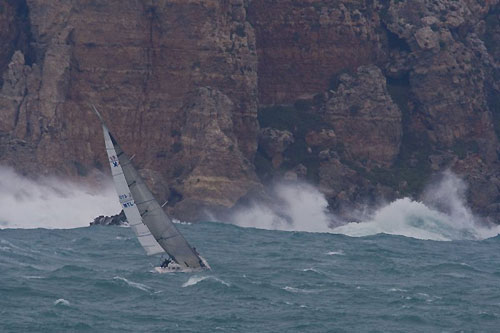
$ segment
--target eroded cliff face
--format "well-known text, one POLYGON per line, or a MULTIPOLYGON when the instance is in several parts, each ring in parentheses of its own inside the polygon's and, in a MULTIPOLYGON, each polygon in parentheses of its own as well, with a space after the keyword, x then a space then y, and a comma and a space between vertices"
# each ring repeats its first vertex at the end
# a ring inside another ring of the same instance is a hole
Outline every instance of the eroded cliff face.
POLYGON ((381 7, 376 1, 331 1, 311 0, 303 1, 283 0, 279 1, 253 0, 248 7, 249 19, 256 31, 259 60, 258 66, 259 78, 259 100, 262 105, 292 103, 299 98, 308 98, 327 88, 330 82, 337 73, 348 70, 356 70, 359 66, 377 63, 386 57, 382 42, 383 36, 380 32, 381 22, 378 13, 381 7))
POLYGON ((470 185, 469 198, 477 212, 496 220, 500 211, 500 178, 498 158, 500 121, 499 74, 500 6, 497 0, 334 1, 194 0, 121 1, 100 0, 71 2, 60 0, 4 1, 0 7, 0 69, 2 76, 0 95, 0 161, 26 174, 40 173, 89 178, 108 170, 99 126, 87 103, 95 104, 126 151, 136 155, 136 163, 161 200, 169 200, 168 208, 175 217, 197 219, 206 211, 223 212, 251 193, 261 193, 263 186, 274 179, 305 179, 318 185, 334 209, 347 214, 354 203, 408 195, 417 196, 432 173, 450 168, 467 178, 470 185))
POLYGON ((450 168, 465 178, 470 185, 469 200, 477 212, 497 220, 499 174, 498 169, 498 46, 498 1, 368 1, 328 2, 327 1, 272 2, 264 12, 257 9, 265 7, 264 2, 253 1, 249 15, 256 29, 259 60, 259 93, 261 104, 283 104, 260 107, 259 118, 265 127, 292 131, 295 142, 282 153, 283 161, 278 165, 265 154, 266 142, 259 151, 255 162, 260 177, 267 179, 299 170, 308 179, 318 184, 329 200, 330 206, 348 214, 354 202, 370 203, 380 198, 390 199, 404 195, 417 197, 432 174, 450 168), (292 115, 300 125, 284 126, 284 114, 292 115))
MULTIPOLYGON (((257 59, 253 29, 247 22, 242 1, 84 1, 77 2, 28 0, 30 30, 33 36, 37 57, 33 64, 27 63, 22 50, 12 54, 4 74, 5 81, 0 94, 1 116, 0 129, 11 141, 22 140, 34 155, 30 163, 24 163, 22 154, 3 154, 2 160, 24 172, 56 173, 62 175, 89 176, 95 168, 108 171, 97 120, 89 108, 89 103, 95 104, 100 110, 112 131, 129 153, 135 154, 139 168, 154 170, 157 183, 166 182, 173 190, 156 191, 162 200, 172 193, 178 194, 171 203, 191 199, 190 179, 204 170, 203 182, 196 182, 196 189, 205 195, 204 202, 229 206, 257 179, 250 164, 256 149, 257 117, 257 59), (230 188, 238 188, 234 193, 214 189, 219 182, 230 188), (223 121, 211 123, 211 117, 216 110, 225 117, 223 121), (196 127, 206 126, 210 128, 196 133, 196 127), (199 151, 206 153, 211 158, 201 158, 199 151), (221 165, 214 165, 214 158, 220 159, 221 165), (216 137, 209 141, 203 134, 216 137), (209 130, 224 132, 218 136, 209 130), (199 103, 198 108, 192 105, 195 99, 199 103), (219 139, 226 142, 219 147, 219 139), (218 110, 219 103, 225 111, 218 110), (231 161, 227 166, 222 161, 231 161)), ((13 150, 6 142, 4 150, 13 150)))

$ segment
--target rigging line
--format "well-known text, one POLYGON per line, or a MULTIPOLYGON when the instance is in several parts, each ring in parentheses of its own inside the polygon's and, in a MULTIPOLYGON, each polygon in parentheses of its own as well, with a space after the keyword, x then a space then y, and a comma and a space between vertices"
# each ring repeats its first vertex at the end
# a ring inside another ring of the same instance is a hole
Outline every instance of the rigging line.
POLYGON ((154 201, 156 199, 148 199, 150 200, 146 200, 141 202, 136 202, 136 205, 140 205, 148 202, 154 201))

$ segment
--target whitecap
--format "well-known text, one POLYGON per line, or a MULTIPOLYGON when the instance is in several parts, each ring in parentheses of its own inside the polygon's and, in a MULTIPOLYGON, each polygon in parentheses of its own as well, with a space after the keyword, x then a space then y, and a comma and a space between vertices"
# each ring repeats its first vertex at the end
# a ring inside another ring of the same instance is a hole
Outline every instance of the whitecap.
POLYGON ((23 250, 23 249, 4 239, 0 239, 0 244, 6 245, 6 246, 2 248, 10 249, 10 248, 14 249, 23 250))
POLYGON ((66 300, 61 298, 62 299, 57 299, 54 303, 54 305, 58 305, 69 306, 70 304, 70 302, 66 300))
POLYGON ((335 228, 333 232, 355 237, 369 236, 382 233, 402 236, 425 240, 445 241, 460 240, 480 240, 493 237, 500 233, 500 226, 489 227, 480 224, 479 221, 468 207, 465 200, 466 184, 451 172, 445 172, 440 182, 431 185, 424 193, 424 201, 420 202, 407 198, 398 199, 378 210, 369 221, 360 223, 354 222, 335 228))
MULTIPOLYGON (((317 189, 307 184, 297 183, 285 183, 277 184, 271 192, 274 196, 275 204, 260 203, 237 211, 230 219, 238 226, 274 230, 314 232, 341 234, 353 237, 362 237, 380 234, 397 235, 425 240, 445 241, 460 240, 480 240, 500 235, 500 226, 485 226, 480 223, 481 219, 476 218, 467 205, 465 193, 467 188, 465 182, 448 170, 443 173, 441 180, 430 185, 424 193, 422 202, 415 201, 410 198, 400 198, 378 209, 370 216, 363 215, 363 222, 353 222, 338 226, 340 221, 328 211, 328 202, 323 194, 317 189)), ((343 255, 338 251, 332 251, 330 255, 343 255)))
POLYGON ((417 298, 425 300, 425 302, 430 303, 435 302, 433 301, 438 300, 442 299, 442 297, 433 295, 430 295, 426 293, 418 293, 416 294, 417 298))
POLYGON ((345 255, 344 251, 343 250, 340 250, 336 251, 330 251, 325 254, 327 255, 331 255, 329 256, 338 255, 345 255))
POLYGON ((228 287, 230 286, 230 284, 216 277, 212 276, 192 276, 181 286, 183 287, 187 287, 195 285, 202 281, 207 280, 212 280, 220 283, 228 287))
POLYGON ((148 292, 151 292, 152 288, 150 288, 150 287, 140 283, 130 281, 125 278, 118 276, 116 276, 112 279, 117 280, 119 280, 123 281, 128 285, 135 288, 148 292))
POLYGON ((177 219, 172 219, 172 222, 176 224, 187 225, 192 225, 192 223, 191 222, 181 221, 177 219))
POLYGON ((286 287, 280 288, 282 289, 289 292, 294 293, 316 293, 321 291, 319 290, 310 290, 297 288, 289 286, 284 286, 286 287))
POLYGON ((321 275, 327 275, 326 273, 320 270, 316 269, 312 267, 308 268, 302 269, 303 272, 311 272, 321 275))
POLYGON ((305 268, 307 269, 303 269, 302 271, 307 272, 312 271, 310 272, 320 273, 321 275, 321 272, 313 268, 305 268))

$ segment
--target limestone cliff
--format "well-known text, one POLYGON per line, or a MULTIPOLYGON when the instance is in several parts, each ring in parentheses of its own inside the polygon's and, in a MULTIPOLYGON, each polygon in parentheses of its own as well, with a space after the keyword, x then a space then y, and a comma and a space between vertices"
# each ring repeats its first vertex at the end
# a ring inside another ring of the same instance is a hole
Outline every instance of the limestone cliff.
POLYGON ((451 167, 470 183, 469 199, 476 211, 497 221, 500 214, 500 172, 498 159, 500 126, 499 72, 500 9, 499 0, 421 0, 403 1, 353 0, 347 1, 293 0, 89 0, 69 2, 64 0, 4 0, 0 6, 0 162, 27 174, 39 173, 91 178, 100 171, 108 172, 99 126, 87 103, 95 103, 126 151, 137 156, 135 160, 160 199, 169 200, 168 209, 178 218, 197 219, 205 211, 222 212, 249 194, 259 192, 269 181, 283 177, 290 179, 303 178, 320 186, 334 209, 347 213, 354 203, 407 195, 417 196, 432 173, 451 167))

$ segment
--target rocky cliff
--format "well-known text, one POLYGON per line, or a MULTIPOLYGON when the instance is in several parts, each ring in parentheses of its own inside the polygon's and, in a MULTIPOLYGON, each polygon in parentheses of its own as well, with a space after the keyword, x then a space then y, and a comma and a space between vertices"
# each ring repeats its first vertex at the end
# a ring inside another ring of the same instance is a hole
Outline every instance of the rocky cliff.
POLYGON ((334 209, 347 215, 353 205, 406 195, 417 197, 432 173, 451 168, 469 181, 469 199, 476 212, 498 221, 500 216, 500 177, 498 156, 500 127, 499 69, 500 11, 499 0, 393 0, 389 1, 257 0, 90 0, 71 2, 60 0, 7 0, 0 3, 0 161, 26 174, 45 173, 88 179, 108 170, 99 125, 88 106, 89 101, 97 106, 126 151, 137 156, 135 160, 160 199, 169 200, 168 208, 177 218, 198 219, 205 211, 222 212, 261 190, 274 179, 304 179, 318 185, 334 209))

